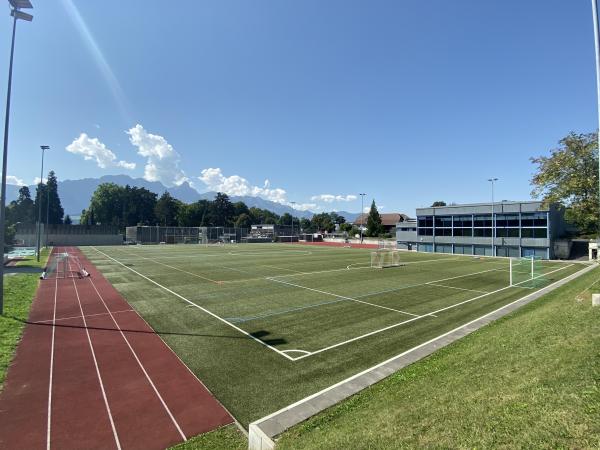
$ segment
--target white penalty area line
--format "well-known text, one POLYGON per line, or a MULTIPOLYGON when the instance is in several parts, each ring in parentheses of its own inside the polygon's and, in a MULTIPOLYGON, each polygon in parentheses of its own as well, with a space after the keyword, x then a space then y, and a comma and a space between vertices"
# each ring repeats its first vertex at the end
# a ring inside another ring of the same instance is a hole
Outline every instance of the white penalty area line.
MULTIPOLYGON (((531 281, 531 279, 512 286, 508 286, 475 297, 434 311, 427 314, 422 315, 373 331, 332 345, 295 358, 294 361, 296 361, 320 353, 376 334, 425 318, 474 301, 491 295, 511 288, 523 283, 531 281)), ((534 278, 533 279, 553 273, 565 269, 574 265, 575 264, 570 264, 534 278)), ((541 290, 546 287, 539 289, 541 290)))
POLYGON ((251 334, 231 323, 205 308, 202 307, 191 301, 174 291, 166 287, 115 259, 103 252, 92 246, 95 251, 101 254, 146 280, 175 296, 182 300, 191 306, 193 306, 199 309, 223 323, 236 330, 249 338, 277 353, 289 360, 293 361, 294 359, 280 350, 251 335, 251 334))
POLYGON ((267 280, 286 285, 307 290, 335 297, 341 299, 355 302, 379 308, 397 312, 403 314, 415 317, 419 317, 419 315, 396 309, 360 300, 350 297, 344 296, 329 292, 308 287, 273 278, 267 278, 267 280))

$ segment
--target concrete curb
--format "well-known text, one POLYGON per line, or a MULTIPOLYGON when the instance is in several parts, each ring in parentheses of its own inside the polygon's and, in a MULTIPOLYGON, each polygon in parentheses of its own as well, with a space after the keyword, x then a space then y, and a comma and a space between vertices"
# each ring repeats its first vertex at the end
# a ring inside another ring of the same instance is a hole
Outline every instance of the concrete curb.
POLYGON ((513 302, 503 306, 482 316, 391 358, 381 363, 318 392, 254 422, 249 425, 249 450, 271 450, 275 448, 274 438, 286 430, 299 423, 376 383, 402 368, 423 358, 492 322, 560 287, 597 267, 598 266, 594 264, 513 302))

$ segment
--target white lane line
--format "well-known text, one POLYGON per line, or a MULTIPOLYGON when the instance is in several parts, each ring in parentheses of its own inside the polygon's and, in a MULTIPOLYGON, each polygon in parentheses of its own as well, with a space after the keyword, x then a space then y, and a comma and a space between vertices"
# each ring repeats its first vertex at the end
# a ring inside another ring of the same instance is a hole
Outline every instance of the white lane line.
POLYGON ((205 308, 200 306, 179 294, 131 268, 112 257, 92 246, 95 251, 101 254, 146 280, 175 296, 192 306, 197 308, 248 337, 275 352, 290 360, 294 360, 290 356, 254 336, 242 329, 231 323, 205 308))
POLYGON ((274 278, 267 278, 268 280, 279 283, 315 292, 327 295, 346 300, 364 304, 375 307, 388 310, 415 317, 420 317, 416 314, 380 305, 360 300, 353 298, 340 295, 333 293, 312 288, 288 282, 282 280, 278 280, 274 278))
MULTIPOLYGON (((304 355, 294 358, 295 361, 347 344, 394 328, 420 319, 426 317, 433 315, 482 298, 505 290, 514 287, 509 285, 503 288, 454 304, 420 316, 409 319, 405 321, 382 328, 341 342, 312 352, 308 355, 304 355)), ((538 278, 567 268, 572 266, 574 264, 570 264, 563 267, 546 273, 534 278, 538 278)), ((527 280, 524 282, 528 282, 532 280, 527 280)))
POLYGON ((114 422, 102 379, 94 349, 85 317, 83 311, 81 302, 75 281, 73 277, 72 282, 75 290, 81 313, 83 322, 87 337, 88 342, 91 352, 102 394, 115 441, 117 449, 121 450, 121 446, 117 431, 114 422))
POLYGON ((428 285, 445 288, 458 290, 465 291, 480 293, 486 293, 490 291, 484 291, 472 289, 463 288, 441 284, 433 282, 429 282, 431 283, 427 283, 428 285))
POLYGON ((135 351, 111 312, 109 309, 91 277, 87 277, 91 283, 95 291, 111 318, 138 364, 162 405, 184 441, 188 440, 187 439, 180 426, 155 385, 135 351))
POLYGON ((47 421, 47 450, 51 449, 50 448, 51 436, 51 419, 52 399, 53 377, 54 358, 55 338, 55 322, 57 302, 58 278, 55 278, 54 302, 53 311, 52 332, 51 343, 50 362, 49 377, 48 398, 47 421))
MULTIPOLYGON (((78 315, 77 316, 73 316, 58 318, 56 318, 55 321, 69 320, 72 319, 81 318, 84 316, 78 315)), ((135 311, 132 309, 128 309, 124 310, 114 311, 112 313, 114 314, 135 311)), ((108 313, 98 313, 96 314, 89 314, 85 316, 87 318, 97 316, 105 315, 108 313)), ((55 319, 49 319, 50 320, 46 320, 36 321, 32 323, 37 323, 41 324, 44 323, 51 322, 55 319)))

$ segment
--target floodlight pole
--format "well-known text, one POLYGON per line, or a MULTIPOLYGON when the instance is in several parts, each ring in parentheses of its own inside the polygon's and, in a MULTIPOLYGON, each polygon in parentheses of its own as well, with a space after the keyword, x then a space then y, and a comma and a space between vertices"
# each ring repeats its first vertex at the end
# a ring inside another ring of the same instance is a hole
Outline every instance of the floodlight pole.
POLYGON ((495 223, 494 206, 495 208, 494 195, 494 183, 499 180, 497 179, 499 178, 492 178, 487 180, 492 183, 491 184, 492 194, 491 215, 492 221, 491 245, 492 257, 495 256, 494 245, 495 232, 496 230, 495 223))
MULTIPOLYGON (((6 193, 7 163, 8 142, 9 132, 10 103, 11 97, 12 79, 14 52, 16 28, 17 18, 23 18, 26 20, 31 20, 31 16, 27 19, 27 14, 21 15, 19 11, 18 4, 9 0, 12 6, 11 14, 14 16, 11 43, 6 104, 4 131, 2 166, 2 175, 0 193, 0 243, 2 247, 3 259, 5 248, 5 215, 6 193)), ((0 265, 0 314, 3 314, 4 282, 4 259, 0 265)), ((31 8, 31 4, 27 2, 22 7, 31 8)))
POLYGON ((294 201, 290 202, 292 206, 291 223, 291 242, 293 243, 294 224, 294 216, 293 214, 294 206, 296 203, 297 202, 294 201))
POLYGON ((360 234, 360 242, 362 245, 363 241, 363 234, 364 210, 364 196, 367 194, 363 193, 358 194, 361 196, 361 211, 360 215, 361 219, 360 234))
MULTIPOLYGON (((41 216, 42 206, 42 199, 41 192, 37 193, 40 194, 35 196, 38 201, 38 224, 37 228, 36 251, 36 258, 39 263, 40 260, 41 236, 41 224, 42 220, 41 216)), ((43 175, 44 159, 45 151, 49 149, 50 147, 46 145, 39 146, 42 150, 41 169, 39 186, 43 185, 43 175)), ((42 190, 38 188, 38 192, 42 190)))
MULTIPOLYGON (((598 171, 599 169, 599 186, 600 184, 600 25, 598 15, 598 7, 597 0, 592 0, 593 23, 594 27, 595 61, 596 59, 596 73, 597 95, 597 100, 598 120, 599 124, 597 133, 599 164, 598 171)), ((597 242, 600 242, 600 219, 599 217, 597 242)))

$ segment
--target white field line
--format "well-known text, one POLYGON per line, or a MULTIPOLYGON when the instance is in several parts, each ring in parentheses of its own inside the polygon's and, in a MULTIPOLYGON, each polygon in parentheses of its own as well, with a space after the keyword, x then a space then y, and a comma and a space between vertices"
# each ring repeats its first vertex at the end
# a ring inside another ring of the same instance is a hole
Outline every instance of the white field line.
POLYGON ((100 253, 144 279, 177 297, 190 305, 199 309, 248 337, 275 352, 290 360, 294 360, 292 358, 276 348, 271 346, 240 328, 217 315, 207 309, 202 307, 191 301, 174 291, 166 287, 115 259, 111 257, 103 252, 92 246, 92 247, 96 252, 100 253))
POLYGON ((498 268, 489 269, 482 271, 465 274, 453 277, 449 277, 428 282, 418 283, 380 291, 376 291, 358 296, 355 298, 363 298, 381 294, 386 293, 407 289, 415 287, 424 286, 428 285, 432 283, 440 283, 446 281, 477 275, 494 271, 500 271, 504 269, 498 268))
POLYGON ((117 328, 139 366, 163 407, 182 438, 184 441, 188 440, 186 436, 161 395, 152 380, 129 341, 123 332, 120 326, 109 309, 91 277, 87 277, 91 283, 95 291, 105 308, 108 314, 117 328))
POLYGON ((260 266, 272 268, 280 270, 284 270, 300 274, 304 272, 302 272, 297 270, 286 268, 270 265, 263 264, 260 266))
POLYGON ((195 273, 189 272, 179 268, 155 260, 151 258, 145 257, 140 257, 142 258, 149 261, 181 272, 184 273, 209 281, 216 284, 220 284, 220 281, 214 280, 195 273))
POLYGON ((297 253, 301 255, 309 255, 313 254, 312 251, 296 250, 280 250, 276 251, 254 252, 228 252, 229 255, 236 256, 261 256, 265 254, 276 254, 297 253))
MULTIPOLYGON (((68 320, 77 318, 81 318, 84 316, 78 315, 76 316, 64 317, 53 319, 44 320, 38 321, 32 322, 41 324, 54 321, 68 320)), ((104 315, 108 314, 106 313, 97 313, 95 314, 89 314, 85 316, 86 318, 104 315)), ((128 309, 124 310, 114 311, 112 313, 114 314, 135 311, 132 309, 128 309)))
MULTIPOLYGON (((452 260, 458 260, 461 258, 455 257, 453 258, 440 258, 425 260, 419 261, 405 262, 401 261, 400 266, 411 264, 418 264, 432 262, 436 262, 452 260)), ((354 263, 347 266, 347 269, 349 270, 353 267, 351 266, 363 265, 367 265, 369 269, 370 267, 370 263, 354 263)))
POLYGON ((353 298, 344 296, 329 292, 308 287, 288 282, 282 280, 278 280, 274 278, 267 278, 267 280, 303 289, 327 295, 342 299, 364 304, 375 307, 388 310, 393 311, 410 316, 419 317, 418 315, 404 311, 371 303, 353 298))
MULTIPOLYGON (((409 319, 405 321, 382 328, 341 342, 312 352, 308 355, 304 355, 294 358, 295 361, 335 348, 364 338, 370 336, 377 334, 420 319, 431 316, 467 303, 469 303, 482 298, 505 290, 515 286, 507 286, 467 300, 448 306, 426 314, 409 319)), ((544 274, 547 275, 564 269, 572 266, 573 264, 568 265, 544 274)), ((544 275, 541 275, 535 278, 538 278, 544 275)), ((526 280, 527 282, 532 280, 526 280)), ((522 282, 517 284, 524 283, 522 282)))
MULTIPOLYGON (((518 302, 531 295, 535 295, 535 291, 508 304, 502 306, 496 309, 470 321, 418 345, 375 365, 349 377, 343 380, 295 402, 281 409, 261 418, 250 424, 250 427, 256 426, 265 421, 277 416, 319 396, 374 370, 384 366, 397 359, 427 345, 453 333, 497 312, 518 302)), ((555 284, 563 280, 557 280, 556 282, 539 290, 542 290, 555 284)))
POLYGON ((434 286, 457 290, 474 292, 479 293, 486 293, 489 291, 486 291, 471 289, 457 287, 434 283, 435 282, 431 282, 426 284, 434 286))
POLYGON ((50 448, 51 436, 51 419, 52 399, 53 377, 54 358, 55 338, 55 322, 56 314, 57 298, 58 282, 58 278, 55 278, 54 304, 53 309, 52 331, 51 342, 50 361, 49 378, 48 397, 47 420, 47 450, 51 449, 50 448))
POLYGON ((91 352, 102 394, 115 441, 117 448, 120 450, 121 446, 117 431, 114 422, 102 379, 94 349, 85 317, 83 311, 80 299, 74 277, 72 281, 75 290, 81 313, 83 322, 87 337, 88 342, 91 352))

